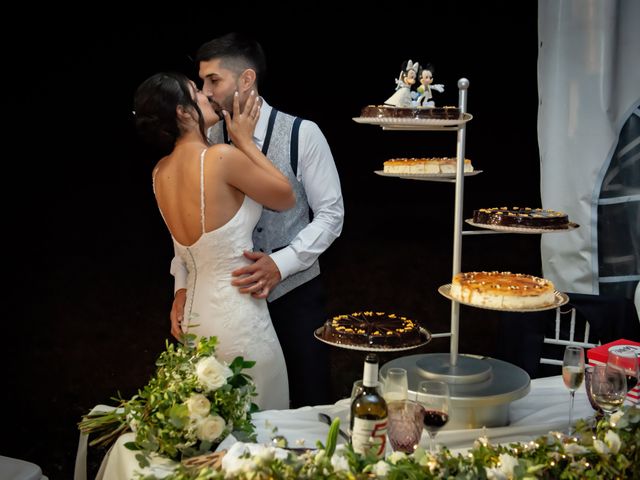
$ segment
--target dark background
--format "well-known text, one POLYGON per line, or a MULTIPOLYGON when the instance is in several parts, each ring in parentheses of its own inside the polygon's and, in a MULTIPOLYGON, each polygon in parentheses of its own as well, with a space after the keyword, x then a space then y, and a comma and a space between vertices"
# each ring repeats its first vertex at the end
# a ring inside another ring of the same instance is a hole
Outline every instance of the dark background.
MULTIPOLYGON (((38 13, 46 25, 11 41, 19 84, 4 91, 9 105, 15 103, 26 118, 8 117, 18 127, 4 138, 20 146, 20 157, 5 157, 6 188, 18 189, 5 199, 8 278, 5 356, 5 386, 0 454, 36 462, 51 479, 72 478, 80 416, 119 393, 127 398, 146 383, 169 334, 168 314, 172 300, 171 241, 157 209, 151 189, 151 170, 155 160, 139 143, 132 128, 132 95, 138 83, 159 70, 181 70, 195 78, 196 71, 190 58, 201 43, 233 29, 247 31, 260 40, 267 54, 269 77, 261 92, 273 107, 317 122, 329 141, 341 178, 346 212, 343 234, 321 258, 330 315, 364 309, 398 312, 415 319, 434 332, 449 331, 450 303, 436 291, 451 278, 454 184, 384 178, 374 174, 389 157, 456 156, 456 134, 449 132, 389 132, 352 121, 364 105, 382 103, 392 92, 403 60, 434 64, 435 83, 445 84, 445 93, 433 93, 437 106, 458 104, 457 79, 469 78, 468 110, 474 116, 467 129, 466 155, 483 174, 465 180, 464 219, 476 208, 507 205, 536 206, 540 205, 537 135, 537 2, 523 2, 513 11, 488 2, 394 3, 385 8, 354 5, 357 16, 320 2, 300 2, 295 6, 195 8, 109 10, 105 3, 100 12, 66 11, 61 7, 38 13)), ((505 270, 540 275, 539 235, 488 235, 464 238, 462 270, 505 270)), ((500 324, 496 312, 462 307, 460 318, 460 352, 501 357, 500 324)), ((352 381, 361 375, 362 353, 332 349, 333 399, 348 395, 352 381)), ((449 339, 436 339, 418 352, 448 352, 449 339)), ((30 25, 29 16, 15 20, 30 25)))

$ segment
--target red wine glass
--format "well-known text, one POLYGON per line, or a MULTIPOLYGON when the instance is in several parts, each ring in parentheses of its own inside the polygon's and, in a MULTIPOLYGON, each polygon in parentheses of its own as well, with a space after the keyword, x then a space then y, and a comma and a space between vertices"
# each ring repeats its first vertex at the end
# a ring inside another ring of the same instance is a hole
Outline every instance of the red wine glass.
POLYGON ((429 436, 430 442, 429 450, 433 455, 436 450, 435 438, 438 431, 449 421, 450 403, 450 398, 449 387, 447 383, 442 381, 428 380, 419 382, 417 393, 417 401, 425 408, 424 419, 424 426, 429 436))

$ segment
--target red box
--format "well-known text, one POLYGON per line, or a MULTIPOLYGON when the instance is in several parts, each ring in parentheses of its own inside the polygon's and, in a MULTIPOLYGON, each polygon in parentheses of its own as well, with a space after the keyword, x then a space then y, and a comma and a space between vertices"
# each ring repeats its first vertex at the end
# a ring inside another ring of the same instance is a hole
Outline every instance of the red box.
MULTIPOLYGON (((609 351, 613 346, 615 350, 624 350, 635 351, 638 355, 639 362, 640 360, 640 342, 633 341, 625 339, 621 339, 587 350, 587 357, 589 365, 606 364, 609 351)), ((634 388, 627 393, 627 397, 631 402, 636 403, 640 400, 640 383, 634 388)))

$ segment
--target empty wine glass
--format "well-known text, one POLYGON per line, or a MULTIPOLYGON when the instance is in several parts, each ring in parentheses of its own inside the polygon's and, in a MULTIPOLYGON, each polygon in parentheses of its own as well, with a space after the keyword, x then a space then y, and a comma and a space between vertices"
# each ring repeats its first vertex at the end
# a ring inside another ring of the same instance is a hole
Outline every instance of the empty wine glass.
POLYGON ((449 387, 447 383, 442 381, 428 380, 419 382, 417 393, 417 400, 424 408, 424 425, 430 440, 429 450, 433 455, 436 449, 435 438, 437 432, 449 421, 450 399, 449 387))
POLYGON ((640 365, 637 352, 635 349, 627 345, 623 345, 621 346, 613 347, 609 350, 608 355, 607 364, 612 368, 616 368, 624 372, 626 380, 627 391, 631 391, 637 384, 640 373, 640 365))
POLYGON ((626 394, 626 379, 624 374, 621 370, 605 365, 596 365, 591 376, 590 386, 592 398, 605 413, 607 418, 623 404, 626 394))
POLYGON ((568 430, 570 436, 573 428, 572 420, 575 392, 582 384, 584 377, 585 366, 584 357, 584 349, 579 346, 573 346, 569 345, 565 349, 563 360, 562 375, 565 386, 570 390, 570 402, 568 430))
POLYGON ((591 378, 593 373, 594 367, 593 365, 585 365, 585 371, 584 376, 585 388, 589 402, 592 408, 596 411, 595 416, 597 417, 603 415, 603 411, 598 405, 593 398, 591 391, 591 378))

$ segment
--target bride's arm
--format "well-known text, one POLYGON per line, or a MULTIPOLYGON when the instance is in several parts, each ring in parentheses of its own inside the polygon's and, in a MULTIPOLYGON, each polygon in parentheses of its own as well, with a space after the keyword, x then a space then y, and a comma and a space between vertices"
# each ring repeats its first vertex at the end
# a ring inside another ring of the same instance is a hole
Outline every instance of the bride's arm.
MULTIPOLYGON (((256 145, 253 140, 253 134, 260 112, 261 101, 252 91, 243 111, 240 113, 238 94, 234 95, 233 108, 233 119, 225 110, 223 113, 229 134, 235 148, 229 149, 224 157, 229 160, 225 165, 226 181, 268 208, 275 210, 285 210, 291 208, 295 203, 295 195, 287 177, 281 173, 279 169, 273 165, 256 145)), ((224 146, 214 146, 213 149, 224 146)))

